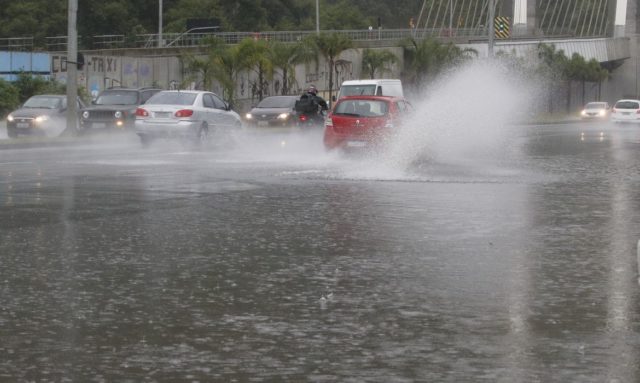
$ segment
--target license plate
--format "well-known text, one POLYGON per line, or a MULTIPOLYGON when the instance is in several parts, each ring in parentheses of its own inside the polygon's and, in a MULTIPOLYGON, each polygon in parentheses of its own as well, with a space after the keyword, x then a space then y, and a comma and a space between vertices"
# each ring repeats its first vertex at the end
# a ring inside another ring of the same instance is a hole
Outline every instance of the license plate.
POLYGON ((269 125, 268 121, 258 121, 257 124, 259 126, 267 126, 269 125))
POLYGON ((92 128, 99 129, 106 128, 106 123, 94 123, 90 126, 92 126, 92 128))
POLYGON ((170 112, 155 112, 154 115, 157 118, 170 118, 172 115, 172 113, 170 112))
POLYGON ((347 146, 350 147, 364 147, 366 146, 366 142, 362 141, 347 141, 347 146))
POLYGON ((16 124, 16 127, 19 128, 29 128, 30 124, 26 122, 20 122, 16 124))
POLYGON ((632 113, 626 112, 621 113, 624 115, 629 115, 632 113))

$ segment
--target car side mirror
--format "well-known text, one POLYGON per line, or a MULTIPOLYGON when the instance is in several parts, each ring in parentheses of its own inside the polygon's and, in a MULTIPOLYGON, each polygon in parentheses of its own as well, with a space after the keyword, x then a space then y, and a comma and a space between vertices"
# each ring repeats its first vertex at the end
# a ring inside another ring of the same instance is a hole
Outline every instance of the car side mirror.
POLYGON ((225 102, 225 110, 229 111, 232 110, 232 104, 227 102, 225 102))

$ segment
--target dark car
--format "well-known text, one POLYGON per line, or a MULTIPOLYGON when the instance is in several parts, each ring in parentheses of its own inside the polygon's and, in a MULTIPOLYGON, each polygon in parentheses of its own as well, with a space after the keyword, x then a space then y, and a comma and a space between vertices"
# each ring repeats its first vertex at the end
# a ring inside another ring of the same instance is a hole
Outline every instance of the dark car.
POLYGON ((102 91, 91 105, 86 107, 81 110, 80 129, 81 133, 86 133, 102 131, 127 130, 133 130, 135 123, 135 112, 138 107, 143 104, 152 96, 161 90, 156 88, 110 88, 102 91))
MULTIPOLYGON (((18 109, 10 113, 7 117, 7 133, 10 138, 14 138, 23 135, 33 135, 53 137, 58 136, 63 133, 67 125, 67 95, 46 94, 32 96, 18 109)), ((76 105, 79 111, 86 106, 79 97, 76 105)))
POLYGON ((248 126, 255 127, 282 127, 295 126, 296 122, 294 107, 296 102, 300 96, 271 96, 263 99, 256 107, 252 108, 250 112, 245 115, 245 120, 248 126))
POLYGON ((348 96, 340 99, 325 120, 324 145, 328 150, 339 149, 347 150, 373 148, 385 143, 385 138, 397 132, 406 115, 414 110, 411 104, 401 97, 379 96, 348 96))

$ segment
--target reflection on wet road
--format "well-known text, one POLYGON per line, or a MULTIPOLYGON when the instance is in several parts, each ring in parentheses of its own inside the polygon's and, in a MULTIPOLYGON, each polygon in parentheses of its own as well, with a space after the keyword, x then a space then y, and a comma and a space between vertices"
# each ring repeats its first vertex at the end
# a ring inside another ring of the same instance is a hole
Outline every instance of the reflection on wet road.
POLYGON ((637 382, 640 378, 640 341, 636 249, 640 233, 640 132, 633 127, 584 124, 513 128, 505 146, 479 152, 441 150, 435 155, 394 162, 395 155, 345 157, 323 152, 319 134, 296 135, 264 134, 238 138, 238 146, 195 151, 169 142, 143 151, 134 139, 70 147, 0 151, 0 244, 2 307, 0 314, 0 381, 167 382, 255 381, 364 382, 637 382))

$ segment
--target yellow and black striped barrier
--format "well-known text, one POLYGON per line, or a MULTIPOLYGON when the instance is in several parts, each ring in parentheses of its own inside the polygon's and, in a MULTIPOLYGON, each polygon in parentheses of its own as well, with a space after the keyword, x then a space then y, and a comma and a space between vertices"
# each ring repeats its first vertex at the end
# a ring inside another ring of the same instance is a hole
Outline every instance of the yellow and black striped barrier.
POLYGON ((510 37, 510 21, 509 17, 499 16, 494 18, 494 22, 495 38, 500 39, 506 39, 510 37))

